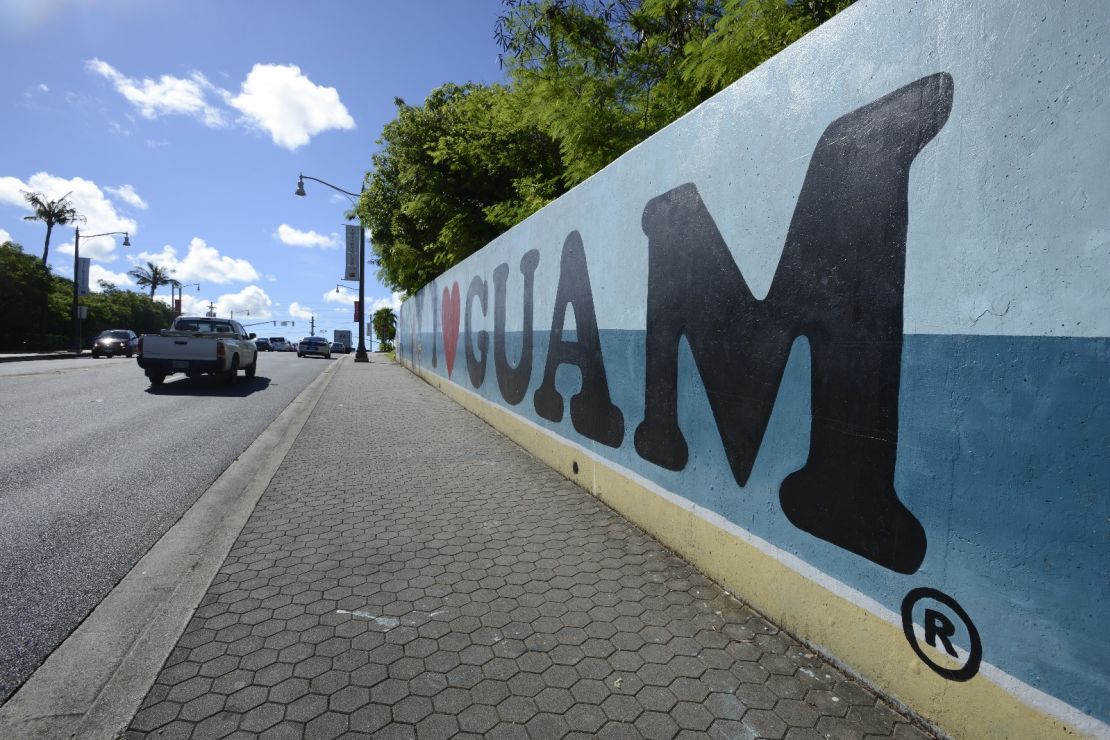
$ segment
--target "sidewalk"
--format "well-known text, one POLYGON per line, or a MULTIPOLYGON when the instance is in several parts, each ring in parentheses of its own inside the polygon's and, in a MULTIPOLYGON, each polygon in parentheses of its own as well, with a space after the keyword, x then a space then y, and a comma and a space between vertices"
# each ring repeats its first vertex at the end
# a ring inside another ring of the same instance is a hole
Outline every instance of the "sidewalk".
POLYGON ((927 736, 882 700, 774 627, 612 511, 396 364, 377 356, 371 365, 343 362, 256 508, 131 724, 127 737, 192 738, 253 737, 533 737, 917 738, 927 736))

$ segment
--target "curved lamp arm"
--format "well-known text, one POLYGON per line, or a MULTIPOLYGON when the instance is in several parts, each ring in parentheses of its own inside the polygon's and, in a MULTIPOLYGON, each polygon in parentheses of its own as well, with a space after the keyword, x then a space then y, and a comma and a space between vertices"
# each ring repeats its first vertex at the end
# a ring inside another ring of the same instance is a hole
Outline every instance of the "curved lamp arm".
POLYGON ((75 232, 81 237, 87 239, 104 236, 117 235, 124 235, 125 238, 123 242, 123 246, 127 247, 131 246, 129 239, 129 233, 121 231, 113 232, 107 232, 99 234, 90 234, 80 235, 78 228, 75 228, 75 232))
POLYGON ((294 195, 302 197, 306 195, 304 188, 303 180, 308 179, 317 182, 355 199, 359 198, 360 195, 345 190, 318 178, 299 174, 298 184, 294 195))

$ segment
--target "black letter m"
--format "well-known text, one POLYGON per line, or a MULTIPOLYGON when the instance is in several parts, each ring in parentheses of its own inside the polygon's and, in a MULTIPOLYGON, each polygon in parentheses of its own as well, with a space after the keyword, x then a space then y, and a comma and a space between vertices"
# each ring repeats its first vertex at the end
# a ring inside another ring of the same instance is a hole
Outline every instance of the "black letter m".
POLYGON ((794 338, 807 336, 812 354, 812 409, 810 449, 806 466, 785 478, 779 493, 785 515, 799 528, 901 574, 917 571, 927 549, 924 528, 896 496, 893 483, 897 448, 909 170, 914 158, 945 124, 951 109, 953 85, 950 75, 940 73, 918 80, 834 121, 824 132, 815 149, 786 238, 784 250, 767 298, 756 300, 693 184, 682 185, 648 202, 643 212, 643 228, 648 237, 649 259, 646 354, 645 417, 635 433, 635 448, 643 458, 674 471, 685 467, 689 451, 677 422, 677 364, 680 339, 685 335, 702 380, 734 477, 741 486, 747 482, 764 435, 794 338))

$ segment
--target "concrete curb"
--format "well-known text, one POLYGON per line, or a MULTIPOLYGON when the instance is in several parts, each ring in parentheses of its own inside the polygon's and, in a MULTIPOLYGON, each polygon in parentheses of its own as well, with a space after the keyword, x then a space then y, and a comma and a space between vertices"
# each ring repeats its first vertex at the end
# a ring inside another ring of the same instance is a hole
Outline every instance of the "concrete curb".
MULTIPOLYGON (((72 359, 79 358, 74 352, 59 352, 57 353, 29 354, 0 354, 0 363, 43 360, 72 359)), ((91 354, 83 353, 80 357, 91 357, 91 354)))
POLYGON ((266 430, 241 454, 18 691, 0 710, 0 737, 38 738, 79 737, 116 737, 125 730, 268 485, 341 364, 333 363, 302 391, 266 430))

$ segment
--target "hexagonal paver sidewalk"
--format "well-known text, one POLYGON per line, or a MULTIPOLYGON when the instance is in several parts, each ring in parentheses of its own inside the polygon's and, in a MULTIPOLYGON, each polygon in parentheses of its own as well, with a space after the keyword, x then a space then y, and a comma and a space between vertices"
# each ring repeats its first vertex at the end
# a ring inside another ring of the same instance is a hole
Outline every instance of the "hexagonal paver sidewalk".
POLYGON ((135 717, 126 736, 167 738, 530 737, 910 738, 927 736, 904 716, 769 623, 603 504, 399 366, 382 360, 367 365, 344 362, 252 515, 135 717))

